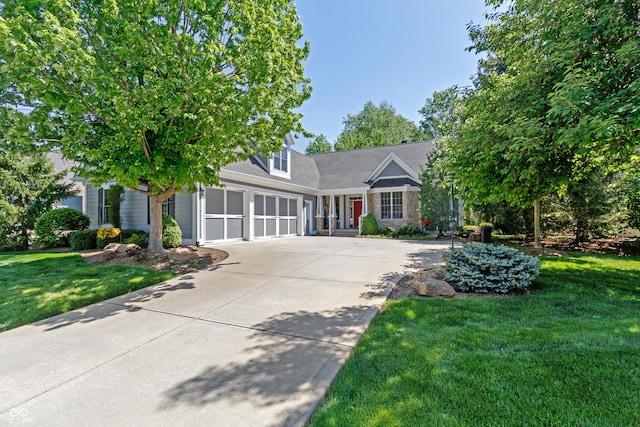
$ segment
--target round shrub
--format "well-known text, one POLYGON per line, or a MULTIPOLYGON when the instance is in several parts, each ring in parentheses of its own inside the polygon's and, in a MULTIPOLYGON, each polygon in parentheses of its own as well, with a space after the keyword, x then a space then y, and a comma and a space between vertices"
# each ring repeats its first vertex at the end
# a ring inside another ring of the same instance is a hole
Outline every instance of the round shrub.
POLYGON ((60 247, 69 245, 68 236, 70 232, 80 230, 88 229, 90 222, 89 217, 76 209, 68 208, 62 208, 49 211, 42 215, 35 224, 35 232, 38 240, 44 248, 60 247))
POLYGON ((500 245, 496 246, 473 242, 465 245, 461 248, 450 251, 443 254, 445 262, 445 280, 458 291, 467 292, 487 292, 506 293, 514 290, 527 288, 539 273, 541 263, 538 258, 526 255, 516 249, 500 245))
POLYGON ((373 235, 378 234, 378 230, 379 230, 377 222, 375 218, 372 214, 367 214, 363 220, 362 225, 362 234, 365 235, 373 235))
POLYGON ((182 233, 180 228, 177 222, 171 216, 167 215, 163 215, 162 220, 162 232, 163 248, 173 248, 181 246, 182 242, 182 233))
POLYGON ((69 234, 68 238, 71 247, 73 251, 92 249, 96 249, 97 245, 97 230, 79 230, 69 234))
POLYGON ((146 245, 146 240, 147 238, 146 233, 142 232, 144 233, 135 233, 128 237, 122 241, 126 244, 135 244, 141 247, 147 246, 146 245))

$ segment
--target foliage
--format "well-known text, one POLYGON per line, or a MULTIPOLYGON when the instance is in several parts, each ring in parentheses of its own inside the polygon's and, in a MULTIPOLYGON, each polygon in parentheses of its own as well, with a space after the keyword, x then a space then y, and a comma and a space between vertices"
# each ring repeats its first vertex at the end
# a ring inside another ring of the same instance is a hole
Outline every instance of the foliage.
POLYGON ((614 206, 609 186, 612 180, 612 176, 607 176, 595 170, 578 180, 572 181, 568 186, 567 192, 562 198, 563 203, 571 217, 571 223, 576 242, 581 242, 586 241, 593 237, 602 237, 605 233, 609 224, 605 216, 610 213, 614 206))
POLYGON ((30 233, 39 217, 62 199, 76 195, 71 184, 62 184, 57 182, 64 177, 66 171, 54 173, 53 162, 43 153, 26 148, 10 150, 8 144, 4 141, 0 153, 0 250, 26 250, 29 245, 30 233))
POLYGON ((639 300, 637 285, 640 281, 640 258, 615 257, 572 254, 568 257, 543 258, 541 272, 535 282, 539 290, 522 295, 502 298, 406 299, 388 302, 388 307, 373 320, 333 382, 322 405, 313 414, 308 426, 500 426, 599 425, 616 426, 640 424, 640 414, 637 393, 630 392, 629 384, 637 384, 640 372, 637 356, 640 351, 637 308, 639 300))
POLYGON ((395 237, 397 233, 397 229, 393 227, 385 227, 383 228, 378 230, 378 233, 383 236, 390 237, 395 237))
POLYGON ((122 231, 118 228, 101 228, 97 230, 97 238, 104 240, 107 239, 112 239, 118 237, 122 231))
MULTIPOLYGON (((426 163, 421 175, 422 184, 420 188, 421 206, 422 216, 428 218, 432 219, 434 227, 441 232, 449 228, 451 209, 450 201, 451 197, 450 181, 441 170, 440 165, 444 154, 439 150, 435 150, 427 154, 426 163)), ((454 199, 454 212, 457 212, 458 199, 454 199)))
POLYGON ((313 140, 306 146, 305 152, 307 155, 331 152, 332 150, 332 145, 324 134, 320 134, 315 136, 313 140))
POLYGON ((490 292, 505 293, 515 290, 527 288, 540 271, 540 259, 526 255, 516 249, 500 245, 496 246, 473 242, 467 244, 462 247, 443 254, 445 261, 445 278, 456 290, 464 292, 490 292))
POLYGON ((35 232, 38 240, 44 248, 51 248, 65 246, 69 246, 68 234, 73 231, 88 229, 90 225, 90 218, 78 210, 70 208, 62 208, 47 212, 38 219, 35 225, 35 232))
POLYGON ((383 101, 377 106, 369 100, 360 112, 354 115, 349 114, 343 121, 343 130, 338 136, 334 147, 335 151, 342 151, 381 146, 395 145, 405 141, 415 141, 424 139, 423 133, 416 124, 398 114, 395 109, 390 103, 383 101))
POLYGON ((97 248, 97 240, 98 230, 80 230, 70 233, 68 237, 70 244, 72 250, 77 251, 97 248))
POLYGON ((402 227, 398 229, 397 230, 394 237, 410 236, 417 235, 421 233, 421 229, 419 227, 412 225, 408 225, 402 227))
POLYGON ((524 208, 517 206, 511 205, 503 201, 498 203, 483 203, 476 205, 468 204, 472 211, 472 216, 478 218, 490 220, 496 230, 505 234, 525 234, 530 237, 533 236, 533 211, 529 208, 524 208))
POLYGON ((147 237, 145 233, 134 233, 129 237, 125 239, 124 238, 124 243, 127 244, 135 244, 141 247, 145 246, 147 237))
POLYGON ((196 183, 218 185, 220 167, 258 153, 266 155, 280 150, 286 133, 302 130, 299 112, 293 112, 311 95, 309 80, 304 77, 303 63, 309 52, 309 43, 300 43, 302 29, 294 1, 262 0, 203 2, 114 2, 97 5, 92 1, 63 2, 45 0, 38 2, 5 2, 0 9, 0 104, 19 106, 14 109, 3 109, 0 131, 20 140, 48 142, 52 146, 58 146, 66 157, 82 164, 80 174, 98 185, 113 180, 150 197, 150 250, 161 251, 161 203, 184 186, 195 192, 196 183))
POLYGON ((163 215, 162 220, 162 230, 163 244, 164 248, 175 248, 181 246, 182 242, 182 233, 180 228, 178 224, 175 219, 168 215, 163 215))
POLYGON ((623 182, 623 193, 625 196, 626 220, 628 223, 629 227, 636 229, 640 229, 640 174, 636 173, 629 174, 623 182))
POLYGON ((121 204, 124 200, 125 189, 122 185, 118 184, 113 184, 106 192, 106 197, 108 204, 108 209, 107 216, 108 220, 115 228, 120 229, 121 227, 121 219, 120 210, 121 204))
POLYGON ((429 139, 454 138, 458 137, 460 133, 460 129, 463 119, 463 107, 464 91, 456 86, 453 86, 442 91, 435 91, 432 96, 425 101, 425 105, 418 111, 424 118, 419 122, 422 129, 429 139))
POLYGON ((173 275, 143 268, 117 265, 88 265, 78 253, 21 252, 9 254, 0 254, 0 268, 3 274, 3 280, 0 285, 0 331, 6 330, 43 319, 124 294, 170 279, 173 275))
POLYGON ((369 213, 364 218, 362 222, 362 235, 374 235, 378 234, 379 230, 378 224, 374 216, 369 213))
POLYGON ((558 1, 516 0, 509 2, 499 0, 490 2, 497 10, 488 16, 489 24, 484 28, 470 26, 472 50, 485 54, 481 61, 476 90, 466 98, 463 137, 446 145, 448 169, 454 174, 458 187, 466 190, 465 198, 476 203, 505 201, 511 205, 527 207, 549 195, 563 190, 569 182, 577 182, 594 167, 617 169, 640 143, 640 117, 637 113, 640 88, 637 84, 640 73, 637 63, 640 41, 637 35, 640 5, 636 1, 594 0, 562 0, 558 1))
POLYGON ((98 249, 102 249, 110 243, 120 243, 124 242, 128 239, 135 234, 139 235, 141 234, 146 236, 146 234, 143 230, 129 229, 122 229, 117 236, 113 237, 107 237, 103 239, 97 236, 96 245, 98 249))

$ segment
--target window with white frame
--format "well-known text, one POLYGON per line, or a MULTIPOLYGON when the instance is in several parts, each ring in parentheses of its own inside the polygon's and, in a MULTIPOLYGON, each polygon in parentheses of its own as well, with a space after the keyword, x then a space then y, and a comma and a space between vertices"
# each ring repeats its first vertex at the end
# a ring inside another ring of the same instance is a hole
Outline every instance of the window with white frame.
POLYGON ((381 219, 403 219, 403 196, 402 192, 386 192, 380 194, 381 200, 381 219))
POLYGON ((274 169, 278 170, 285 173, 288 173, 288 149, 285 145, 281 151, 274 154, 273 159, 273 165, 274 169))
POLYGON ((109 222, 108 214, 109 206, 107 195, 108 190, 103 188, 98 188, 98 216, 97 221, 99 225, 105 224, 109 222))

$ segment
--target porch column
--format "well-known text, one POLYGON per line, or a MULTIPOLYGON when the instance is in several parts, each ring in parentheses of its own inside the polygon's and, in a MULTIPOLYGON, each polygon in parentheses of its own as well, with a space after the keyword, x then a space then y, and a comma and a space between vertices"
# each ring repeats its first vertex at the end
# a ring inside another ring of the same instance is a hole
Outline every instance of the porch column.
POLYGON ((335 224, 334 223, 336 219, 336 214, 335 197, 332 193, 329 197, 329 235, 332 235, 335 228, 335 224))
POLYGON ((362 196, 362 211, 361 215, 359 219, 358 227, 360 236, 362 233, 362 222, 364 218, 368 213, 368 202, 367 193, 363 191, 362 196))
POLYGON ((324 229, 324 225, 323 204, 323 196, 319 195, 317 196, 316 197, 316 214, 315 218, 316 230, 317 231, 324 229))

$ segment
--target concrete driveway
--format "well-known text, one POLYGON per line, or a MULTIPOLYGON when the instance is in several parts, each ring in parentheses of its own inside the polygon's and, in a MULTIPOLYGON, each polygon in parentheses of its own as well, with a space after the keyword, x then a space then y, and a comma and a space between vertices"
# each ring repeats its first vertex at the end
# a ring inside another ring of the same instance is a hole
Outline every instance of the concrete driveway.
POLYGON ((134 425, 278 426, 303 424, 324 395, 328 386, 386 297, 393 280, 406 271, 440 263, 447 242, 407 242, 387 240, 319 237, 301 237, 221 245, 230 257, 212 270, 188 275, 94 305, 0 334, 0 424, 28 424, 43 426, 134 425))

